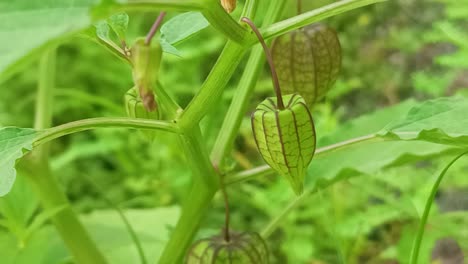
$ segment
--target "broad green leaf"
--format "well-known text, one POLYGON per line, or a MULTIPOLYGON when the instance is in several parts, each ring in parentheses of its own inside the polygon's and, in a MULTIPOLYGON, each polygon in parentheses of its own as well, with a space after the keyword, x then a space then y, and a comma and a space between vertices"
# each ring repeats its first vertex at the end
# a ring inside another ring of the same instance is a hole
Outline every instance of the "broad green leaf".
POLYGON ((161 32, 161 39, 164 39, 168 44, 175 45, 184 40, 208 26, 209 22, 205 19, 201 13, 197 12, 189 12, 178 15, 167 22, 163 24, 160 30, 161 32))
MULTIPOLYGON (((112 210, 104 210, 95 212, 82 218, 86 226, 102 251, 103 251, 110 263, 118 264, 139 263, 139 256, 135 246, 124 224, 118 214, 112 210)), ((148 262, 152 262, 159 258, 163 248, 169 237, 170 228, 174 226, 179 216, 179 207, 168 207, 148 210, 125 210, 124 212, 142 244, 148 262)))
POLYGON ((388 125, 377 134, 382 137, 390 139, 403 140, 418 140, 442 144, 464 147, 468 146, 468 118, 466 118, 468 111, 468 100, 463 98, 439 98, 422 103, 412 108, 404 118, 393 122, 388 125))
POLYGON ((118 13, 111 16, 107 19, 107 22, 112 29, 116 34, 117 36, 121 41, 126 39, 126 33, 129 21, 129 18, 127 14, 122 12, 123 13, 118 13))
POLYGON ((22 128, 11 127, 8 127, 0 129, 0 196, 3 196, 11 190, 16 177, 15 162, 24 155, 24 150, 32 150, 32 144, 37 133, 35 130, 22 128))
POLYGON ((8 3, 0 8, 0 37, 0 72, 3 78, 8 76, 13 73, 22 65, 32 59, 31 55, 40 53, 47 45, 60 42, 64 38, 73 34, 91 25, 90 7, 98 3, 98 0, 80 0, 68 1, 46 0, 42 1, 16 0, 8 3))
MULTIPOLYGON (((386 141, 377 137, 377 140, 371 140, 357 144, 347 146, 324 154, 316 155, 308 169, 308 176, 306 180, 310 188, 314 188, 318 185, 323 187, 343 179, 361 174, 371 174, 388 167, 400 165, 426 159, 459 150, 458 148, 448 145, 444 145, 421 141, 386 141)), ((404 115, 416 104, 412 101, 408 101, 398 105, 377 111, 369 115, 363 116, 342 125, 334 132, 319 139, 317 144, 321 147, 363 136, 376 133, 384 127, 399 117, 404 115)), ((316 133, 320 136, 320 130, 316 133)))

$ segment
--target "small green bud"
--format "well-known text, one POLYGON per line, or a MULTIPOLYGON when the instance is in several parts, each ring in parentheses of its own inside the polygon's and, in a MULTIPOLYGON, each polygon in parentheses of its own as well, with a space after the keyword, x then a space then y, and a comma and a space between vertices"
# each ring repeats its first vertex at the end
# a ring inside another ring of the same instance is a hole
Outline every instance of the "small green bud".
POLYGON ((141 99, 138 95, 137 91, 134 86, 133 88, 129 89, 125 95, 125 103, 126 111, 128 116, 134 118, 138 118, 158 120, 160 119, 160 113, 157 104, 153 111, 147 111, 141 99))
POLYGON ((221 0, 221 4, 223 8, 224 8, 227 13, 231 13, 235 10, 237 2, 237 0, 221 0))
POLYGON ((248 232, 241 233, 231 232, 230 240, 226 241, 223 235, 220 235, 200 240, 193 245, 189 251, 185 263, 188 264, 265 264, 269 263, 269 256, 268 249, 265 242, 258 233, 248 232))
POLYGON ((313 24, 276 38, 272 46, 272 53, 281 87, 284 94, 298 93, 303 97, 309 107, 324 97, 333 85, 337 79, 341 68, 341 48, 338 36, 335 30, 322 24, 313 24))
POLYGON ((154 44, 146 45, 144 38, 139 38, 131 48, 131 58, 133 66, 133 79, 142 100, 143 104, 148 111, 153 111, 156 107, 156 102, 151 87, 157 82, 158 78, 160 65, 162 57, 162 49, 159 43, 155 41, 154 44))
MULTIPOLYGON (((134 87, 127 91, 124 97, 125 99, 125 105, 127 114, 129 117, 147 119, 158 120, 161 118, 159 109, 156 103, 156 106, 153 111, 148 111, 143 104, 143 103, 138 95, 137 91, 134 87)), ((155 132, 147 130, 141 130, 142 134, 147 140, 152 141, 155 136, 155 132)))
POLYGON ((281 175, 287 179, 297 195, 301 194, 303 191, 304 180, 307 168, 313 157, 316 145, 316 137, 313 119, 307 106, 303 98, 298 94, 282 96, 285 105, 285 109, 279 109, 276 103, 276 98, 268 98, 259 105, 253 115, 251 120, 254 137, 258 148, 265 162, 281 175))

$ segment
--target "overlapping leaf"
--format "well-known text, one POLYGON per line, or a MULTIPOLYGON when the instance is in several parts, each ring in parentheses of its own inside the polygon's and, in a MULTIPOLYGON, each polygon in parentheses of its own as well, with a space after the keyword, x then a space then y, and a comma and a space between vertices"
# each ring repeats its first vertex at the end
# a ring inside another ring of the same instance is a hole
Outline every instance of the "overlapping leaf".
MULTIPOLYGON (((392 107, 377 111, 369 115, 358 118, 342 125, 333 133, 319 139, 318 146, 322 147, 362 136, 377 134, 375 139, 352 145, 348 145, 330 152, 318 155, 314 159, 308 169, 309 175, 306 180, 311 188, 317 185, 325 186, 345 178, 361 174, 372 174, 384 168, 413 162, 430 158, 448 153, 460 151, 456 145, 464 144, 463 139, 468 136, 468 126, 463 127, 464 117, 460 114, 449 115, 450 111, 457 112, 468 106, 466 99, 449 99, 445 98, 418 104, 413 101, 408 101, 392 107), (383 127, 387 128, 382 132, 378 133, 383 127)), ((321 131, 317 131, 318 136, 321 131)))
POLYGON ((24 152, 23 151, 24 149, 28 150, 32 150, 32 143, 37 133, 34 129, 28 129, 12 127, 8 127, 0 129, 0 196, 7 194, 11 189, 15 180, 16 176, 16 172, 15 167, 16 160, 22 157, 24 152))
POLYGON ((389 124, 377 134, 386 139, 408 140, 419 140, 448 145, 452 145, 462 147, 468 147, 468 120, 467 116, 468 110, 468 100, 463 98, 441 98, 425 102, 411 109, 404 117, 389 124))

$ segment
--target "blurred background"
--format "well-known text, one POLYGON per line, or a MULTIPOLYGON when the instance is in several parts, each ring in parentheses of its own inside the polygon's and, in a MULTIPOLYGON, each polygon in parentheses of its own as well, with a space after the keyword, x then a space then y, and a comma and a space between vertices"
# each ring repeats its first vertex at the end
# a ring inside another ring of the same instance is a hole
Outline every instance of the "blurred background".
MULTIPOLYGON (((343 67, 338 81, 324 100, 312 110, 319 138, 333 132, 339 126, 354 118, 410 100, 420 101, 443 96, 467 96, 468 78, 468 0, 393 0, 352 11, 323 21, 338 31, 343 51, 343 67)), ((448 162, 450 156, 440 155, 425 161, 387 168, 377 173, 345 180, 310 196, 288 214, 268 239, 273 263, 407 263, 420 213, 437 172, 448 162)), ((150 143, 137 131, 128 130, 100 129, 65 137, 53 142, 51 164, 53 170, 66 190, 77 211, 87 215, 110 208, 94 185, 100 186, 108 199, 127 210, 150 210, 161 207, 177 209, 191 181, 177 138, 161 133, 157 134, 154 141, 150 143)), ((103 116, 124 116, 123 95, 133 85, 130 67, 101 47, 83 38, 76 37, 58 47, 56 97, 54 108, 54 125, 80 119, 103 116)), ((420 263, 430 263, 430 259, 439 259, 444 264, 464 264, 463 255, 468 256, 468 160, 462 158, 446 175, 436 200, 423 243, 420 263)), ((217 59, 226 39, 212 28, 207 28, 178 46, 183 56, 164 55, 160 78, 165 89, 185 107, 197 91, 217 59)), ((232 228, 238 230, 260 231, 271 219, 275 218, 294 197, 285 181, 274 175, 231 186, 228 190, 231 202, 232 228)), ((32 127, 33 121, 37 74, 37 66, 33 65, 0 85, 0 126, 32 127)), ((269 71, 266 66, 258 81, 255 92, 228 163, 236 170, 247 169, 263 164, 252 137, 249 118, 256 105, 272 93, 269 71)), ((208 147, 212 146, 229 105, 246 61, 247 55, 228 85, 215 111, 203 120, 202 128, 208 147)), ((224 215, 222 197, 218 194, 198 236, 198 238, 217 233, 223 225, 224 215)), ((27 220, 38 211, 38 205, 34 195, 24 196, 30 188, 21 181, 21 171, 13 193, 2 199, 4 209, 8 199, 27 204, 27 220)), ((144 35, 156 17, 155 13, 130 13, 129 40, 144 35)), ((304 12, 333 2, 325 0, 303 0, 304 12)), ((294 16, 296 11, 294 0, 284 11, 283 18, 294 16)), ((14 236, 7 239, 0 236, 0 248, 8 248, 8 241, 16 241, 14 236)), ((244 1, 239 1, 239 5, 233 16, 239 15, 244 1)), ((264 10, 269 1, 261 1, 259 10, 264 10)), ((159 220, 153 219, 145 227, 149 228, 159 220)), ((169 232, 174 221, 168 221, 166 228, 169 232)), ((167 19, 177 14, 169 13, 167 19)))

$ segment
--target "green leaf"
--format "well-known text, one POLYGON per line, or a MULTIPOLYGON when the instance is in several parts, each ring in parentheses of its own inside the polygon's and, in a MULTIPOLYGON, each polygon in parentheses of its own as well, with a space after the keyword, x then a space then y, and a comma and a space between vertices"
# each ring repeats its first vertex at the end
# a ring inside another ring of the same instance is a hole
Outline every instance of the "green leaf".
POLYGON ((129 17, 126 13, 122 12, 123 13, 118 13, 111 16, 106 20, 108 24, 116 34, 118 38, 123 42, 126 38, 126 33, 129 21, 129 17))
POLYGON ((167 53, 175 55, 179 57, 181 57, 181 52, 171 44, 166 41, 165 39, 161 39, 160 42, 162 50, 167 53))
POLYGON ((379 132, 378 135, 384 138, 396 140, 418 140, 448 145, 464 147, 468 146, 468 118, 465 117, 468 112, 468 100, 463 98, 440 98, 425 102, 411 109, 406 116, 400 120, 391 123, 379 132))
MULTIPOLYGON (((388 167, 396 166, 430 158, 437 156, 454 152, 460 149, 449 145, 436 144, 422 141, 387 141, 377 137, 377 139, 367 141, 357 144, 349 145, 321 155, 316 155, 308 169, 308 176, 306 179, 309 188, 324 187, 329 185, 337 181, 362 174, 372 174, 388 167)), ((403 116, 415 105, 414 101, 408 101, 398 105, 377 111, 369 115, 363 116, 342 125, 335 132, 323 137, 318 140, 318 145, 322 147, 344 141, 370 134, 374 134, 386 125, 392 122, 396 117, 403 116)), ((320 130, 316 132, 320 135, 320 130)))
POLYGON ((90 7, 99 2, 96 0, 86 0, 64 1, 49 0, 39 1, 18 0, 11 1, 0 9, 0 40, 0 72, 2 79, 7 77, 16 71, 21 66, 30 61, 46 47, 51 44, 61 42, 64 38, 73 34, 85 28, 91 24, 90 7))
POLYGON ((178 15, 162 25, 161 30, 161 39, 164 39, 168 44, 175 45, 186 39, 196 33, 207 27, 209 23, 203 16, 200 12, 189 12, 178 15))
POLYGON ((13 187, 9 193, 3 197, 0 198, 0 213, 7 222, 9 223, 8 226, 14 227, 18 230, 9 230, 12 232, 16 232, 23 233, 26 229, 29 222, 38 207, 38 201, 36 196, 31 187, 27 181, 26 177, 27 177, 25 170, 18 169, 18 174, 21 175, 17 178, 13 187))
MULTIPOLYGON (((89 215, 83 217, 84 223, 102 251, 103 251, 110 263, 118 264, 139 263, 139 256, 136 247, 119 215, 113 210, 105 210, 101 211, 96 211, 89 215)), ((137 234, 145 252, 148 262, 158 259, 167 240, 168 240, 170 228, 174 226, 179 216, 179 207, 169 207, 147 210, 139 210, 133 209, 123 211, 137 234)))
POLYGON ((15 164, 16 160, 20 158, 24 155, 23 149, 32 150, 32 144, 37 133, 35 130, 22 128, 11 127, 8 127, 0 129, 0 196, 3 196, 8 193, 11 189, 15 180, 16 175, 15 164))
POLYGON ((102 40, 108 42, 112 42, 111 38, 110 40, 109 30, 109 26, 105 21, 101 21, 97 23, 93 26, 96 28, 96 36, 102 40))

